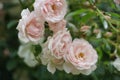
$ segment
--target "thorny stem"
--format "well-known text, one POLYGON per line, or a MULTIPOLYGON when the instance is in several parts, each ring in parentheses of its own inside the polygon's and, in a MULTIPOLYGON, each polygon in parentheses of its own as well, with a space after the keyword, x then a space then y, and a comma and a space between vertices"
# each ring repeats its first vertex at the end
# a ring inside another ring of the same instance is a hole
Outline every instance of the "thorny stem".
POLYGON ((104 20, 106 20, 112 29, 117 33, 119 32, 111 23, 108 19, 106 19, 104 15, 94 4, 92 4, 94 3, 89 0, 89 2, 96 10, 99 15, 100 16, 104 18, 104 20))
MULTIPOLYGON (((113 45, 114 47, 115 45, 115 49, 118 50, 119 48, 118 44, 108 39, 106 40, 113 45)), ((116 51, 116 53, 117 53, 117 52, 116 51)))
POLYGON ((114 42, 108 39, 107 40, 108 42, 115 46, 116 46, 118 45, 114 42))
MULTIPOLYGON (((89 2, 94 8, 99 15, 100 17, 104 18, 104 21, 105 19, 113 30, 111 31, 113 31, 117 34, 116 38, 117 36, 117 40, 116 43, 108 39, 107 40, 108 42, 114 46, 116 47, 114 48, 118 50, 119 48, 118 43, 118 39, 119 33, 118 35, 119 31, 119 30, 116 29, 109 20, 105 18, 105 16, 94 4, 91 0, 89 0, 89 2)), ((118 27, 118 26, 117 25, 117 27, 118 27)), ((116 53, 117 53, 117 52, 116 51, 116 53)))
POLYGON ((108 19, 106 19, 103 13, 96 7, 97 13, 101 16, 107 21, 110 26, 115 32, 119 32, 111 23, 108 19))

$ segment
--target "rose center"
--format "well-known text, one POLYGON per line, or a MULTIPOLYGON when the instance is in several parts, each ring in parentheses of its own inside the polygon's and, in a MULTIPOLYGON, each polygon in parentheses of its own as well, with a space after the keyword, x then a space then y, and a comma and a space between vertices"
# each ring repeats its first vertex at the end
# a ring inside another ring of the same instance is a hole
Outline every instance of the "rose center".
POLYGON ((78 56, 78 58, 84 58, 84 54, 83 53, 79 53, 78 56))
POLYGON ((51 6, 52 12, 54 12, 54 14, 58 14, 59 12, 60 9, 61 11, 62 3, 59 1, 61 0, 58 0, 54 2, 51 6))
POLYGON ((75 56, 75 57, 80 60, 84 60, 85 58, 85 57, 84 53, 80 53, 75 56))
POLYGON ((56 10, 56 5, 52 5, 51 8, 52 6, 52 10, 56 10))
POLYGON ((40 29, 38 25, 34 23, 37 22, 35 20, 31 20, 31 22, 27 25, 26 30, 27 34, 28 34, 33 37, 35 38, 36 37, 40 36, 39 32, 40 34, 40 29))

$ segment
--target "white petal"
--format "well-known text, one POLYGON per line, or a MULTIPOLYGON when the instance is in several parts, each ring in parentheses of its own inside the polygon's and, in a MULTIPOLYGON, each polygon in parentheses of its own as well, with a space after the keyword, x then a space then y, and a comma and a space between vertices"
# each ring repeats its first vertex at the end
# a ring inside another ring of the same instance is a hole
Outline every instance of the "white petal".
POLYGON ((85 70, 81 70, 81 73, 85 75, 89 75, 90 74, 96 69, 96 65, 93 66, 89 69, 85 70))
POLYGON ((23 34, 22 35, 19 31, 18 36, 18 37, 21 43, 28 43, 29 41, 27 37, 23 34))
POLYGON ((34 53, 30 53, 24 58, 24 62, 30 67, 35 67, 38 63, 38 62, 35 58, 33 54, 34 53))
POLYGON ((31 51, 31 47, 30 49, 31 45, 32 44, 24 44, 26 45, 21 45, 18 51, 18 55, 22 58, 24 58, 24 61, 27 65, 31 67, 35 67, 38 63, 33 54, 31 51))
POLYGON ((44 57, 45 56, 41 56, 40 58, 43 65, 47 65, 49 61, 49 59, 44 57))
POLYGON ((72 69, 72 65, 69 63, 64 63, 63 65, 63 69, 64 69, 66 73, 70 73, 72 69))
POLYGON ((52 73, 53 75, 55 73, 56 69, 54 65, 50 62, 51 63, 48 63, 47 67, 48 71, 52 73))
POLYGON ((55 67, 58 69, 59 70, 63 70, 63 65, 59 65, 55 67))
POLYGON ((29 50, 30 46, 29 48, 29 45, 25 44, 27 45, 22 45, 20 46, 18 51, 18 55, 22 58, 26 56, 27 53, 28 55, 30 51, 29 50))
POLYGON ((21 15, 23 18, 27 18, 28 15, 30 15, 30 13, 29 9, 24 9, 21 13, 21 15))
POLYGON ((72 74, 77 75, 81 73, 81 71, 75 68, 73 68, 71 72, 72 74))
POLYGON ((34 59, 27 58, 29 59, 25 58, 24 61, 29 67, 34 67, 39 63, 34 59))

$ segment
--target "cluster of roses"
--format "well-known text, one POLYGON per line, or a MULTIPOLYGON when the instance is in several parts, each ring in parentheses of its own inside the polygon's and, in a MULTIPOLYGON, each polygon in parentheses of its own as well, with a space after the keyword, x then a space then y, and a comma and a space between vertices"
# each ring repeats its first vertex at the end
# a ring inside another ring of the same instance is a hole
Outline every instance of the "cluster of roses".
POLYGON ((21 58, 23 58, 27 65, 33 67, 39 64, 38 58, 40 58, 41 61, 43 65, 47 65, 47 68, 49 72, 53 73, 57 70, 56 69, 60 70, 64 70, 67 73, 78 74, 82 73, 83 74, 88 75, 93 71, 96 69, 96 64, 98 57, 98 56, 94 48, 89 43, 89 42, 83 39, 74 39, 72 42, 72 37, 66 27, 66 21, 64 18, 65 14, 66 16, 67 9, 67 5, 66 0, 35 0, 34 5, 34 11, 30 12, 28 9, 24 9, 21 14, 22 18, 22 20, 21 18, 17 27, 18 31, 19 31, 18 36, 22 44, 19 49, 18 54, 21 58), (48 37, 46 42, 43 42, 45 35, 44 37, 45 32, 45 28, 44 23, 47 22, 50 30, 53 31, 53 35, 48 37), (41 53, 36 53, 39 55, 35 56, 34 55, 32 49, 32 45, 39 45, 43 48, 42 49, 41 53))

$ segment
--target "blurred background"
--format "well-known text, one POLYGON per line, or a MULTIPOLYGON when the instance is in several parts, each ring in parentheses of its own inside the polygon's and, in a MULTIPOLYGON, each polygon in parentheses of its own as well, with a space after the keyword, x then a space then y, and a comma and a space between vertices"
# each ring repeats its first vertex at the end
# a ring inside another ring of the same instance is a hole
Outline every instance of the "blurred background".
MULTIPOLYGON (((86 33, 81 33, 79 36, 76 31, 75 33, 73 27, 69 27, 70 30, 73 37, 83 37, 90 41, 97 50, 98 53, 100 57, 99 56, 99 61, 97 64, 97 68, 91 75, 87 76, 80 74, 81 75, 76 75, 68 74, 63 71, 56 71, 56 73, 52 75, 52 74, 48 72, 46 66, 40 65, 34 68, 31 68, 26 65, 23 61, 17 54, 18 49, 20 44, 17 35, 18 31, 16 29, 18 22, 21 17, 21 13, 22 9, 28 8, 31 10, 33 10, 32 3, 33 5, 34 0, 0 0, 0 80, 120 80, 120 72, 117 71, 112 65, 107 62, 115 59, 114 54, 112 57, 113 50, 115 47, 110 44, 101 45, 99 44, 103 43, 104 44, 103 39, 95 39, 96 35, 98 29, 100 29, 102 33, 105 33, 106 32, 104 28, 106 24, 102 25, 102 23, 100 19, 98 14, 94 11, 94 6, 90 5, 88 1, 86 0, 67 0, 68 2, 68 12, 66 16, 66 19, 69 21, 68 26, 76 26, 80 31, 81 26, 87 25, 92 26, 94 26, 90 29, 96 29, 95 33, 93 35, 93 33, 89 31, 86 33), (97 47, 95 46, 99 45, 101 46, 97 47), (91 34, 92 36, 94 38, 91 38, 91 34), (105 52, 108 51, 110 52, 105 52)), ((95 5, 109 18, 109 17, 112 18, 111 24, 112 23, 113 25, 113 22, 115 27, 116 25, 116 23, 120 23, 120 8, 119 6, 120 4, 116 4, 113 0, 93 0, 95 5), (109 14, 113 16, 110 17, 109 14)), ((116 39, 112 37, 111 40, 115 40, 116 39)), ((102 36, 106 38, 106 36, 104 35, 102 36)), ((110 32, 111 30, 109 29, 108 31, 110 32)))

